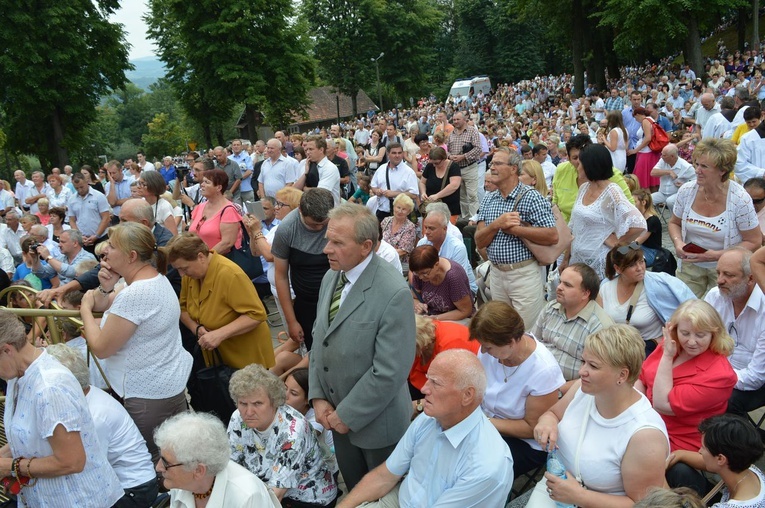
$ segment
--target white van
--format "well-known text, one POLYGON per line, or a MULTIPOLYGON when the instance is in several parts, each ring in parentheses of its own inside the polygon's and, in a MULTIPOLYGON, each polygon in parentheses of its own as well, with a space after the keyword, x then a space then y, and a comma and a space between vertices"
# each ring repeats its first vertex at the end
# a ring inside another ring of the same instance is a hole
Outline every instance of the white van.
POLYGON ((475 76, 471 78, 460 78, 454 82, 450 90, 449 95, 454 98, 454 102, 457 103, 462 102, 468 95, 472 89, 474 97, 478 95, 479 92, 483 92, 485 95, 489 93, 491 89, 491 84, 488 76, 475 76))

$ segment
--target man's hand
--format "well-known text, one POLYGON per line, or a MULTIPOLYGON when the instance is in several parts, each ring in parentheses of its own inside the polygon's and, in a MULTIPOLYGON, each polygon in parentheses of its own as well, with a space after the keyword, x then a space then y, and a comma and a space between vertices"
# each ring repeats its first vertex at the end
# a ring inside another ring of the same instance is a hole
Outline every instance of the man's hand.
POLYGON ((92 235, 88 236, 83 236, 83 241, 84 245, 89 245, 87 246, 93 245, 97 241, 97 237, 95 235, 92 235))
POLYGON ((314 399, 310 402, 312 402, 317 422, 321 424, 324 428, 329 429, 331 428, 328 419, 329 414, 333 412, 334 410, 333 406, 326 400, 322 399, 314 399))
POLYGON ((498 217, 496 220, 500 229, 507 233, 509 229, 510 229, 521 224, 520 218, 520 214, 517 212, 506 212, 498 217))
POLYGON ((350 430, 348 426, 341 420, 336 411, 333 411, 328 415, 327 420, 331 429, 341 434, 347 434, 350 430))
POLYGON ((36 295, 36 299, 41 302, 43 306, 48 307, 53 300, 59 300, 68 292, 61 285, 60 287, 41 291, 36 295))
POLYGON ((48 248, 43 245, 41 245, 37 247, 37 254, 39 255, 40 259, 44 260, 48 258, 50 256, 50 252, 48 248))

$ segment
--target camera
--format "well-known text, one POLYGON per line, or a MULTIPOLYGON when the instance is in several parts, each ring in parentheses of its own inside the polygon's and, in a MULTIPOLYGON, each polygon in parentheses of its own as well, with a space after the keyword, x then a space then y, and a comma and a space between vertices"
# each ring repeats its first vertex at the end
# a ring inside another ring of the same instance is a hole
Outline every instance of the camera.
POLYGON ((36 242, 29 245, 29 253, 32 254, 37 254, 37 248, 41 246, 41 244, 36 242))

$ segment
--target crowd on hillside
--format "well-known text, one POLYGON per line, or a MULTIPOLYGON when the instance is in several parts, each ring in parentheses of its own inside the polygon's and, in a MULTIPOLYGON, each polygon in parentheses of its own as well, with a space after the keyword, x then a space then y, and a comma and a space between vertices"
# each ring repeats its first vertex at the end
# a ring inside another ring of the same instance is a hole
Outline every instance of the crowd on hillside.
POLYGON ((699 506, 713 472, 725 483, 718 506, 765 506, 765 476, 754 464, 763 454, 763 439, 747 414, 765 405, 765 248, 765 124, 760 123, 765 92, 763 47, 735 53, 718 44, 719 57, 708 59, 703 75, 669 62, 627 68, 604 89, 574 90, 572 75, 539 77, 447 99, 424 98, 411 108, 370 114, 311 132, 276 132, 273 138, 169 156, 154 165, 140 151, 133 160, 14 174, 15 184, 0 184, 0 289, 20 285, 0 305, 78 310, 82 323, 50 321, 0 312, 0 378, 6 382, 5 427, 9 443, 0 450, 0 472, 24 506, 152 506, 166 489, 173 507, 283 506, 288 507, 503 507, 517 478, 549 470, 530 494, 529 506, 699 506), (274 350, 270 328, 279 320, 284 329, 274 350))

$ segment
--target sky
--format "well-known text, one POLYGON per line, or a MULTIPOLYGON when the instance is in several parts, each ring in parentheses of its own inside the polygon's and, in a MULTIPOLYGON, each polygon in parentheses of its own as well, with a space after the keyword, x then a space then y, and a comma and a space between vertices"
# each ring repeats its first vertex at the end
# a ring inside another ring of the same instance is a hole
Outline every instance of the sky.
POLYGON ((146 0, 120 0, 121 8, 109 20, 123 24, 126 34, 126 40, 132 45, 130 50, 129 57, 130 60, 146 57, 155 57, 155 47, 152 41, 148 40, 146 35, 147 27, 142 18, 144 14, 148 11, 146 0))

